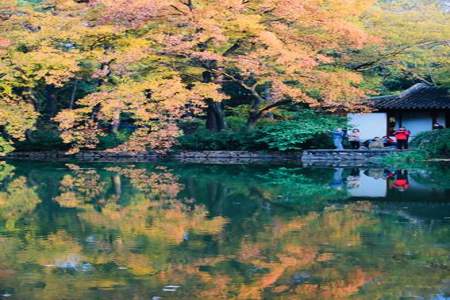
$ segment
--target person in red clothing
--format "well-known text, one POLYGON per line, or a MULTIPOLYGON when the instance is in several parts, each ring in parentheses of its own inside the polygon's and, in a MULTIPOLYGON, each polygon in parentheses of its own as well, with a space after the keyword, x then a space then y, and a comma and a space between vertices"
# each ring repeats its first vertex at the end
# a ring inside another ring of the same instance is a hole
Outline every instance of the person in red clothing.
POLYGON ((397 145, 397 149, 408 149, 408 142, 411 132, 404 127, 400 127, 395 133, 394 131, 394 135, 396 139, 397 145))
POLYGON ((409 187, 409 185, 408 174, 406 170, 398 170, 396 173, 395 181, 392 184, 392 188, 393 188, 401 192, 402 192, 408 189, 409 187))

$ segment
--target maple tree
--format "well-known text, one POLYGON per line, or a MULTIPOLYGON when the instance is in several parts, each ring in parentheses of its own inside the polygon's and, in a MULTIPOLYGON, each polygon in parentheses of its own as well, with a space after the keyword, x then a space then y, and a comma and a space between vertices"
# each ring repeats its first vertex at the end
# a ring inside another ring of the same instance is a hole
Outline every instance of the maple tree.
POLYGON ((192 116, 211 103, 218 103, 228 98, 221 88, 224 82, 232 81, 252 95, 252 101, 248 121, 250 127, 267 112, 289 102, 303 103, 312 107, 333 110, 353 108, 364 94, 359 87, 363 77, 337 62, 333 54, 336 49, 359 48, 375 40, 361 27, 360 18, 374 1, 355 0, 345 4, 336 0, 326 2, 312 0, 301 3, 286 0, 244 1, 131 1, 96 0, 92 1, 48 0, 32 6, 17 6, 13 0, 2 5, 2 31, 6 32, 0 40, 2 54, 2 101, 15 101, 21 105, 11 107, 24 110, 27 117, 14 127, 16 120, 10 117, 8 133, 21 140, 27 130, 32 129, 38 117, 38 92, 44 92, 47 105, 60 107, 50 114, 59 125, 63 141, 70 144, 73 152, 96 147, 101 136, 110 131, 117 131, 122 120, 128 120, 134 129, 128 141, 113 150, 124 151, 163 150, 169 148, 180 133, 177 124, 180 118, 192 116), (92 88, 87 92, 78 91, 80 82, 91 82, 92 88))
MULTIPOLYGON (((69 41, 75 36, 81 36, 81 32, 75 30, 77 25, 81 29, 80 19, 76 17, 71 17, 52 14, 50 8, 40 12, 27 5, 17 5, 15 1, 3 1, 0 5, 0 32, 0 74, 1 78, 0 87, 0 110, 2 130, 2 139, 9 144, 25 139, 27 131, 33 129, 38 118, 42 99, 38 94, 49 87, 61 87, 74 77, 76 72, 80 71, 79 62, 80 54, 76 51, 69 51, 69 41)), ((48 101, 56 100, 51 94, 48 101)), ((7 153, 11 148, 2 150, 7 153)))
POLYGON ((15 142, 23 140, 42 123, 57 123, 62 140, 71 147, 70 152, 96 148, 103 136, 116 133, 123 127, 131 129, 127 140, 119 145, 114 145, 110 151, 165 151, 173 146, 181 133, 179 120, 189 120, 207 110, 209 127, 219 130, 224 128, 223 102, 232 97, 225 87, 230 84, 246 95, 240 104, 248 105, 246 127, 251 128, 262 118, 278 108, 292 104, 330 112, 364 109, 360 102, 367 92, 363 73, 373 66, 398 66, 402 71, 431 82, 445 82, 448 74, 448 15, 433 4, 416 1, 408 6, 402 1, 378 2, 374 0, 326 1, 259 0, 255 1, 227 0, 173 0, 163 1, 61 0, 21 1, 7 0, 0 3, 0 111, 2 131, 0 142, 4 152, 11 151, 15 142), (419 21, 421 26, 410 26, 419 21))

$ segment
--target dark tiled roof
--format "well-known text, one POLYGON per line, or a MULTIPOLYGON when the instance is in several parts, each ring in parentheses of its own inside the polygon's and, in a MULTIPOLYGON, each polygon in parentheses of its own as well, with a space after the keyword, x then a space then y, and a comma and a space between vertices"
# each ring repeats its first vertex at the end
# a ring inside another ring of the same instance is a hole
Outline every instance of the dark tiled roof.
POLYGON ((393 96, 388 96, 374 97, 370 99, 374 107, 379 110, 417 110, 426 109, 430 110, 437 109, 450 109, 450 93, 448 89, 434 87, 423 84, 416 84, 399 95, 393 96))

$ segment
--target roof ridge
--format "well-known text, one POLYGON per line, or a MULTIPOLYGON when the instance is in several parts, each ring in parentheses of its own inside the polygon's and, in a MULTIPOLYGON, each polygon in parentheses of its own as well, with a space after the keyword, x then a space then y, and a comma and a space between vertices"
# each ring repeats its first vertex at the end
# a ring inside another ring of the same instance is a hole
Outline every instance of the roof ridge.
POLYGON ((424 83, 417 83, 400 93, 399 96, 400 98, 404 98, 408 97, 413 94, 415 94, 428 89, 433 87, 429 85, 424 83))
POLYGON ((416 84, 398 95, 371 97, 372 104, 375 108, 380 109, 393 110, 400 109, 439 109, 450 110, 450 91, 446 88, 433 86, 422 84, 416 84))

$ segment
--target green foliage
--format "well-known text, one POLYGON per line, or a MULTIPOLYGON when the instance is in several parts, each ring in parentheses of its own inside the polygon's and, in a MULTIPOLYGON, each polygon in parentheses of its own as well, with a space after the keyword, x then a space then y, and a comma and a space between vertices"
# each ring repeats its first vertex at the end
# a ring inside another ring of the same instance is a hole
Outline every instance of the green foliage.
POLYGON ((6 179, 10 177, 15 174, 14 173, 15 167, 3 161, 1 162, 0 163, 0 181, 4 181, 6 179))
POLYGON ((203 120, 197 119, 192 119, 194 120, 183 121, 179 122, 178 127, 182 130, 184 134, 192 134, 196 132, 199 128, 203 128, 205 123, 203 120))
POLYGON ((416 149, 424 152, 429 157, 450 157, 450 128, 445 128, 447 129, 435 130, 421 133, 414 138, 411 143, 411 146, 416 148, 416 149))
POLYGON ((246 125, 246 118, 244 118, 240 116, 231 116, 224 118, 226 119, 226 123, 229 129, 236 131, 242 130, 246 125))
POLYGON ((116 133, 111 133, 106 135, 99 138, 100 142, 98 146, 98 149, 102 150, 116 147, 123 143, 127 141, 129 137, 132 133, 131 130, 125 129, 123 129, 116 133))
POLYGON ((2 137, 0 135, 0 154, 4 155, 8 153, 13 151, 14 149, 10 142, 2 137))
POLYGON ((382 162, 387 165, 393 165, 401 167, 410 167, 411 163, 418 164, 423 164, 431 158, 444 158, 450 156, 450 129, 443 129, 439 130, 436 130, 424 132, 419 134, 411 141, 410 146, 414 149, 409 151, 397 152, 382 159, 382 162))
POLYGON ((333 173, 328 170, 324 170, 320 175, 307 173, 304 169, 280 167, 282 168, 271 169, 267 174, 258 176, 266 182, 263 186, 268 189, 274 189, 280 196, 272 202, 276 202, 286 204, 290 203, 301 204, 305 206, 314 206, 319 207, 328 201, 335 201, 340 199, 344 199, 348 197, 347 191, 333 188, 329 184, 333 173))
POLYGON ((258 143, 255 139, 256 131, 246 131, 242 130, 240 131, 224 130, 220 132, 212 132, 206 129, 202 128, 189 135, 185 135, 179 138, 179 143, 178 148, 185 150, 210 150, 208 151, 217 150, 247 150, 262 149, 266 148, 264 144, 258 143))
POLYGON ((341 117, 316 113, 310 110, 305 110, 300 113, 292 120, 278 122, 261 128, 259 130, 261 137, 256 141, 267 144, 270 149, 282 151, 303 149, 307 145, 312 148, 314 138, 319 136, 322 140, 330 140, 324 136, 324 134, 331 131, 337 127, 345 126, 345 119, 341 117))
MULTIPOLYGON (((383 43, 379 45, 366 47, 362 50, 354 52, 350 59, 352 64, 361 66, 365 73, 377 73, 382 81, 384 87, 389 91, 401 91, 419 81, 426 81, 440 85, 449 85, 449 80, 448 41, 450 16, 441 6, 440 1, 428 0, 408 1, 395 0, 391 1, 379 1, 377 5, 364 21, 369 31, 373 34, 383 39, 383 43)), ((388 92, 377 86, 376 91, 382 94, 388 92)))
POLYGON ((16 143, 15 147, 17 151, 38 151, 61 150, 66 150, 68 147, 62 141, 60 137, 59 132, 57 127, 51 124, 46 124, 41 126, 36 130, 29 133, 26 140, 16 143))
POLYGON ((418 164, 424 163, 427 158, 427 153, 424 152, 424 151, 412 150, 411 151, 397 152, 390 155, 381 159, 382 163, 386 165, 400 167, 398 168, 403 168, 410 167, 411 163, 418 164))
POLYGON ((257 128, 250 130, 245 130, 245 125, 246 119, 238 115, 234 115, 227 118, 228 129, 220 132, 212 132, 202 128, 197 129, 194 133, 185 135, 179 138, 179 144, 177 148, 187 150, 265 150, 288 151, 313 148, 330 148, 331 142, 328 133, 337 127, 345 125, 345 118, 331 115, 317 113, 311 110, 304 110, 300 112, 285 112, 277 116, 287 120, 275 120, 261 119, 257 124, 257 128))

